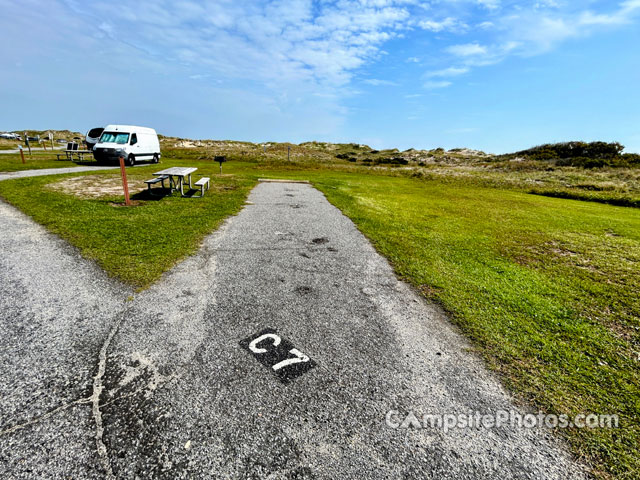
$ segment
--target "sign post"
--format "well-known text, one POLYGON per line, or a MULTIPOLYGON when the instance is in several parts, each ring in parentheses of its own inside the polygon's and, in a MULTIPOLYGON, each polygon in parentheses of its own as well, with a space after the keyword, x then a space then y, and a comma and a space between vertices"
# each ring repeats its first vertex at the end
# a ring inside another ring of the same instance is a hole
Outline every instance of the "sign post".
POLYGON ((25 160, 23 149, 24 148, 20 145, 19 144, 19 149, 23 165, 24 164, 26 163, 25 160))
POLYGON ((28 146, 29 152, 29 156, 32 157, 32 155, 30 143, 29 138, 26 131, 25 130, 24 135, 27 148, 28 146))
POLYGON ((120 170, 123 184, 123 187, 125 199, 125 205, 130 206, 130 202, 128 186, 125 167, 124 160, 124 156, 121 154, 119 157, 120 170))
POLYGON ((51 147, 53 151, 54 148, 54 142, 53 133, 49 131, 48 136, 51 143, 51 147))

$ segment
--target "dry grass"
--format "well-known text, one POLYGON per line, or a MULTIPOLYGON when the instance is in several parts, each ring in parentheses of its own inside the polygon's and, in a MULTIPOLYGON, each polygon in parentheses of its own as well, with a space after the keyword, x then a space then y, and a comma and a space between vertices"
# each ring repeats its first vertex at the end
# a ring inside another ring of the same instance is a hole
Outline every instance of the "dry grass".
MULTIPOLYGON (((76 177, 66 178, 57 182, 46 185, 46 189, 86 199, 94 199, 118 196, 123 194, 123 186, 120 176, 106 175, 91 175, 76 177)), ((137 178, 128 178, 129 191, 131 195, 144 191, 147 187, 143 179, 137 178)))

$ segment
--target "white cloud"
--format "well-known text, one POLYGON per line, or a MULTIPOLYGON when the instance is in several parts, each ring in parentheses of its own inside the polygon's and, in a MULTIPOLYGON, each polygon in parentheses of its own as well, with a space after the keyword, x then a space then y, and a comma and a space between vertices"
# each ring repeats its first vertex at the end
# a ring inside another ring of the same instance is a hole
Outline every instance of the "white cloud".
POLYGON ((448 87, 452 85, 452 81, 446 81, 442 80, 444 81, 428 81, 423 84, 424 88, 429 89, 437 89, 444 88, 448 87))
POLYGON ((470 71, 470 68, 466 66, 462 67, 449 67, 444 69, 428 72, 425 75, 426 78, 443 77, 452 77, 461 75, 466 73, 470 71))
POLYGON ((319 3, 308 0, 286 0, 234 2, 229 0, 208 3, 185 0, 175 4, 166 0, 141 0, 134 5, 103 0, 85 5, 67 0, 69 6, 86 18, 89 24, 93 21, 102 21, 104 33, 109 33, 107 25, 118 25, 117 39, 153 55, 162 53, 164 63, 172 60, 210 70, 213 75, 262 81, 273 86, 284 83, 344 85, 350 81, 355 70, 383 54, 381 46, 407 27, 410 15, 407 8, 412 2, 404 0, 341 0, 336 3, 319 3))
POLYGON ((462 57, 467 57, 472 56, 483 55, 488 52, 487 47, 480 45, 477 43, 470 43, 464 44, 454 45, 447 47, 446 51, 454 55, 462 57))
POLYGON ((476 4, 477 3, 481 5, 490 10, 495 10, 499 8, 501 3, 500 0, 477 0, 476 4))
POLYGON ((388 80, 376 79, 365 79, 363 82, 373 86, 397 86, 400 85, 396 82, 388 80))
POLYGON ((448 31, 456 31, 460 32, 466 29, 468 27, 463 23, 459 22, 459 21, 452 17, 448 17, 440 21, 431 20, 431 19, 419 21, 418 26, 424 30, 435 32, 448 31))

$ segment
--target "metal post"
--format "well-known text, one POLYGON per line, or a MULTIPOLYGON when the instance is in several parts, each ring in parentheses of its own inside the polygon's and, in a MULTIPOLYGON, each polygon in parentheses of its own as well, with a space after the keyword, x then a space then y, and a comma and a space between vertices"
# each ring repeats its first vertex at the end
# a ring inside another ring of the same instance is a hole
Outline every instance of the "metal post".
POLYGON ((29 150, 29 156, 32 157, 32 155, 30 143, 28 137, 27 133, 25 130, 24 135, 26 144, 29 150))
POLYGON ((23 149, 23 148, 20 144, 19 149, 23 165, 24 164, 26 163, 25 160, 23 149))
POLYGON ((125 198, 125 204, 130 207, 130 202, 128 186, 125 167, 124 161, 124 157, 120 155, 119 159, 121 175, 122 179, 125 198))

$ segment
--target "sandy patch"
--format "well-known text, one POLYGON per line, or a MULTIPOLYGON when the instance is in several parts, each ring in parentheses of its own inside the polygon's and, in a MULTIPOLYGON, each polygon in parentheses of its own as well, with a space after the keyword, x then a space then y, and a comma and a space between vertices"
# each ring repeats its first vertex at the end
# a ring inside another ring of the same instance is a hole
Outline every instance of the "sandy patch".
MULTIPOLYGON (((119 196, 124 196, 122 182, 120 176, 90 175, 70 178, 46 185, 47 189, 83 198, 97 198, 119 196)), ((129 179, 128 182, 130 196, 147 189, 146 185, 143 180, 135 180, 129 179)), ((166 186, 169 183, 165 182, 166 186)))

